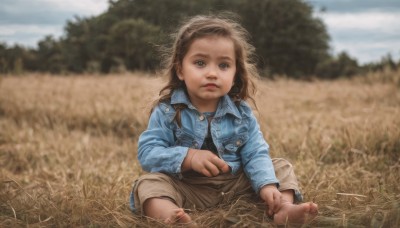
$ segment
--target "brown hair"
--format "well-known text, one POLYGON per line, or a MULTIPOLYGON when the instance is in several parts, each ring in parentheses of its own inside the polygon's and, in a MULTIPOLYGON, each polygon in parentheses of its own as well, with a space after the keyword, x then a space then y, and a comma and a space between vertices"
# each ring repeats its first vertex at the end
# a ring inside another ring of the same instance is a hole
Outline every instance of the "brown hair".
MULTIPOLYGON (((211 15, 209 16, 201 15, 193 17, 186 21, 173 36, 175 40, 172 46, 165 56, 164 61, 164 75, 168 77, 168 81, 167 85, 163 87, 159 93, 160 97, 156 102, 156 104, 170 99, 174 90, 181 88, 186 89, 185 84, 177 77, 177 69, 180 69, 182 62, 192 43, 196 39, 214 35, 225 37, 231 39, 234 43, 236 62, 236 72, 234 81, 234 85, 228 94, 235 102, 238 105, 240 101, 250 99, 254 105, 256 105, 253 97, 255 93, 255 87, 253 79, 259 77, 256 66, 252 59, 255 48, 248 42, 249 36, 248 32, 238 23, 232 19, 232 14, 229 15, 211 15)), ((175 105, 176 113, 175 119, 180 127, 180 111, 186 107, 183 105, 175 105)))

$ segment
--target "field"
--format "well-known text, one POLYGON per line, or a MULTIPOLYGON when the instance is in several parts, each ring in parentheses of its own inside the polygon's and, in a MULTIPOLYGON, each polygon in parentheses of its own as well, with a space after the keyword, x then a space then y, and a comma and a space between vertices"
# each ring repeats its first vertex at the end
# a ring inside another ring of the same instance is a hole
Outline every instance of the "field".
MULTIPOLYGON (((156 98, 163 81, 155 77, 138 73, 134 74, 102 76, 65 76, 33 75, 0 77, 0 227, 156 227, 162 225, 152 220, 131 213, 128 206, 128 198, 132 183, 142 172, 136 158, 138 136, 145 129, 151 101, 156 98)), ((293 163, 306 200, 318 203, 320 210, 319 216, 305 226, 318 227, 400 227, 400 72, 387 72, 334 81, 296 81, 288 79, 258 81, 258 93, 256 98, 258 109, 256 113, 265 137, 271 147, 271 157, 284 157, 293 163)), ((229 205, 224 205, 205 211, 194 211, 189 214, 202 227, 270 227, 273 223, 264 215, 263 204, 242 197, 229 205)))

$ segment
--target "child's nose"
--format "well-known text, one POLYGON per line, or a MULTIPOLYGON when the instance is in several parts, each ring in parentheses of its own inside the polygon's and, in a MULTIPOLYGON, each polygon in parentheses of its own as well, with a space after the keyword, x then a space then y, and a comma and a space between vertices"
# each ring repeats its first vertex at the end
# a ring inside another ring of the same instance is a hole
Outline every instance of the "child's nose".
POLYGON ((209 68, 208 72, 207 73, 207 77, 210 78, 216 78, 218 75, 218 67, 216 66, 211 65, 209 68))

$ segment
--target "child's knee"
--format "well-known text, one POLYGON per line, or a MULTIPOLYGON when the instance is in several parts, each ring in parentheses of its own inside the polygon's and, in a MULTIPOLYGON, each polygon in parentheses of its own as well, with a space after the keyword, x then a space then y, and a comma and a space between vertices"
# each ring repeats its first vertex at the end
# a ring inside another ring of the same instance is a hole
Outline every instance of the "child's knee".
POLYGON ((172 183, 169 176, 165 174, 161 173, 148 173, 138 178, 134 185, 133 190, 139 194, 140 195, 145 195, 151 193, 153 189, 156 191, 156 189, 160 189, 171 188, 172 183))
POLYGON ((174 202, 181 203, 181 198, 176 189, 172 180, 168 175, 161 173, 148 173, 138 178, 135 183, 133 187, 132 201, 133 207, 143 212, 143 203, 147 200, 151 198, 161 198, 166 197, 174 202))

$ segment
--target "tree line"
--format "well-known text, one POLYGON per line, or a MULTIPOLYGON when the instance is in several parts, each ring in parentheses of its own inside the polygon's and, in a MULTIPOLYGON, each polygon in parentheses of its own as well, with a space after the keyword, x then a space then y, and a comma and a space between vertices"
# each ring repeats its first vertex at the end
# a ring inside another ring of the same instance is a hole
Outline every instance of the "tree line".
POLYGON ((160 57, 159 47, 168 46, 171 42, 169 34, 175 30, 183 19, 194 15, 216 13, 223 11, 228 11, 238 15, 239 21, 250 33, 252 44, 256 47, 257 61, 258 66, 263 76, 285 75, 296 78, 312 77, 328 78, 347 77, 367 71, 376 71, 388 67, 396 70, 400 65, 400 60, 397 64, 389 55, 383 58, 381 62, 359 65, 357 61, 344 52, 334 56, 330 54, 329 37, 325 26, 321 20, 313 16, 313 7, 302 0, 195 0, 109 0, 109 6, 107 11, 97 16, 85 18, 77 17, 65 23, 65 35, 58 39, 48 35, 38 42, 37 48, 27 48, 17 45, 10 47, 0 42, 0 74, 19 74, 27 71, 32 72, 48 72, 56 74, 79 73, 104 73, 128 71, 153 71, 159 67, 160 57))

